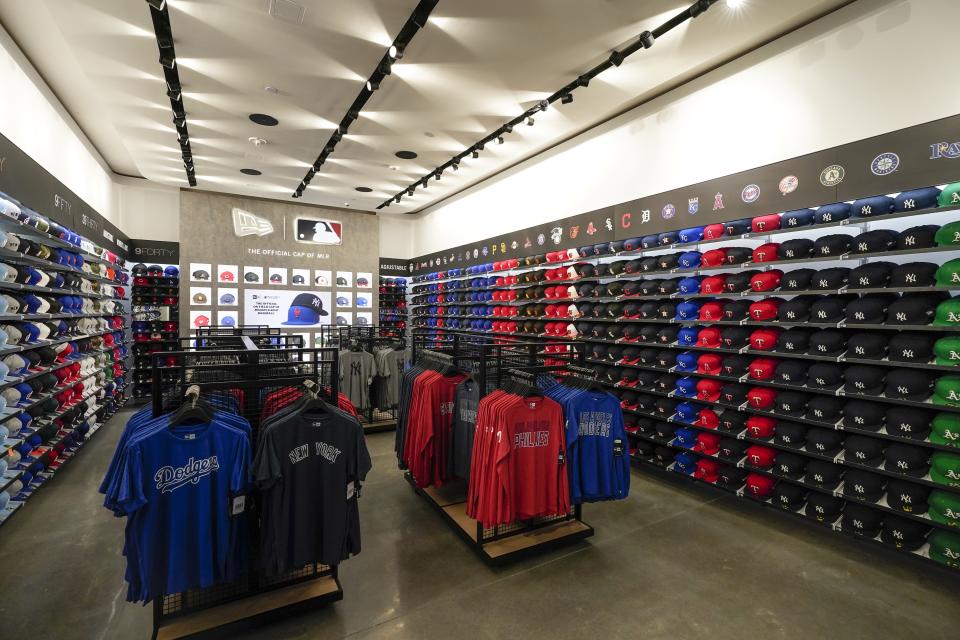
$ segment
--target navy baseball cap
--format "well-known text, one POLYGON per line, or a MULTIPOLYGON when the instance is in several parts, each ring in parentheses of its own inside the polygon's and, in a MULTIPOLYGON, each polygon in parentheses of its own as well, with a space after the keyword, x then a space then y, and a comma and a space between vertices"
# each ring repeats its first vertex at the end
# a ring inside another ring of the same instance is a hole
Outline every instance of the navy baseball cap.
POLYGON ((744 218, 724 223, 728 235, 740 235, 751 232, 752 226, 752 218, 744 218))
POLYGON ((288 311, 288 320, 281 324, 288 325, 307 325, 318 324, 320 316, 329 316, 328 312, 323 307, 323 301, 316 295, 309 293, 301 293, 294 298, 288 311))
POLYGON ((854 217, 873 217, 888 214, 892 212, 894 208, 894 199, 888 196, 875 196, 869 198, 859 199, 853 202, 851 206, 854 217))
POLYGON ((781 216, 781 228, 785 229, 813 224, 815 213, 812 209, 800 209, 786 212, 781 216))
POLYGON ((814 218, 815 224, 822 224, 844 220, 849 218, 851 214, 851 208, 849 203, 836 203, 835 204, 825 205, 818 208, 815 213, 814 218))
POLYGON ((678 239, 678 232, 674 231, 667 231, 659 234, 658 239, 658 245, 666 245, 675 244, 678 239))
POLYGON ((938 206, 938 200, 941 190, 936 187, 928 187, 902 192, 895 197, 894 202, 894 211, 898 212, 922 209, 933 208, 938 206))
POLYGON ((641 240, 641 247, 645 249, 653 248, 659 245, 659 236, 655 234, 644 236, 641 240))

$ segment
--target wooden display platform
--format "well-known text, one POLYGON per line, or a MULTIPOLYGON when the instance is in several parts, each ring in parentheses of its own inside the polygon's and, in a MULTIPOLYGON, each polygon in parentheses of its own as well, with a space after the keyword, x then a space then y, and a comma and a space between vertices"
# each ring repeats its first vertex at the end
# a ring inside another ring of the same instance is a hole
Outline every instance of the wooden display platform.
POLYGON ((382 432, 395 430, 397 425, 396 420, 391 418, 386 420, 379 420, 371 422, 361 422, 362 427, 365 434, 382 432))
POLYGON ((429 487, 422 489, 416 488, 408 473, 407 478, 417 493, 425 498, 448 522, 454 530, 474 548, 487 563, 495 565, 505 563, 579 541, 592 536, 594 532, 593 528, 579 519, 570 519, 549 523, 486 541, 478 538, 481 534, 478 522, 466 515, 466 485, 461 482, 448 485, 441 488, 429 487))
POLYGON ((154 640, 170 640, 186 638, 208 638, 225 637, 240 629, 255 626, 278 616, 287 616, 298 611, 343 599, 343 592, 337 577, 327 576, 294 584, 225 603, 215 607, 204 609, 173 618, 154 632, 154 640))

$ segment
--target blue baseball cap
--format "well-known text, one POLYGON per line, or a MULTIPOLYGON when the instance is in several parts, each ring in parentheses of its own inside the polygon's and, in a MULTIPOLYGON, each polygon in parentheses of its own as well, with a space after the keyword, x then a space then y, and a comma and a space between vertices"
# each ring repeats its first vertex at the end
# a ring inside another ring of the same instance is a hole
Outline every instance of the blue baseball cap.
MULTIPOLYGON (((680 352, 676 358, 676 370, 680 372, 695 372, 697 369, 698 354, 694 352, 680 352)), ((697 329, 691 327, 681 329, 681 332, 688 328, 696 333, 697 329)))
POLYGON ((288 311, 288 321, 281 323, 284 325, 310 325, 317 324, 321 316, 329 316, 328 312, 323 307, 323 301, 316 295, 309 293, 301 293, 294 298, 288 311))
POLYGON ((224 326, 232 327, 235 326, 235 321, 234 317, 228 315, 223 317, 220 323, 224 326))
POLYGON ((676 306, 676 315, 675 319, 680 320, 694 320, 698 319, 701 302, 691 300, 682 302, 676 306))
POLYGON ((674 456, 675 465, 673 469, 675 472, 687 475, 691 475, 695 473, 697 464, 697 456, 686 452, 680 452, 674 456))
POLYGON ((169 266, 164 269, 164 275, 168 277, 179 277, 179 271, 178 267, 174 266, 169 266))
POLYGON ((683 252, 679 258, 679 265, 683 268, 695 268, 699 266, 701 262, 701 253, 697 251, 683 252))
POLYGON ((842 202, 822 206, 816 209, 814 217, 815 224, 821 224, 840 221, 850 218, 851 213, 851 208, 849 203, 842 202))
MULTIPOLYGON (((678 331, 677 338, 679 344, 685 346, 692 346, 696 345, 699 332, 698 327, 683 327, 678 331)), ((693 369, 696 370, 696 357, 693 358, 693 369)))
POLYGON ((902 192, 895 197, 894 202, 894 211, 898 212, 932 208, 937 207, 941 190, 936 187, 928 187, 902 192))
POLYGON ((854 217, 873 217, 891 213, 894 209, 894 198, 887 196, 876 196, 868 198, 859 199, 853 202, 851 206, 854 217))
POLYGON ((641 240, 641 247, 647 249, 652 248, 658 246, 659 242, 659 236, 655 234, 644 236, 641 240))
POLYGON ((364 307, 368 306, 369 302, 367 298, 358 296, 356 300, 356 306, 360 307, 364 307))
POLYGON ((702 277, 700 276, 693 276, 691 277, 683 278, 678 284, 678 288, 681 293, 688 294, 699 294, 702 277))
POLYGON ((677 420, 686 424, 691 424, 697 420, 699 412, 703 407, 693 403, 684 402, 678 404, 675 409, 677 420))
POLYGON ((348 306, 349 302, 347 298, 343 296, 337 296, 336 301, 337 305, 342 306, 348 306))
POLYGON ((679 233, 679 240, 684 243, 697 242, 703 239, 704 233, 704 227, 695 227, 682 230, 679 233))
POLYGON ((696 398, 697 394, 696 384, 698 379, 690 377, 685 377, 677 380, 675 385, 676 395, 685 398, 696 398))
MULTIPOLYGON (((696 444, 698 432, 697 430, 688 428, 679 428, 675 433, 675 442, 676 444, 685 448, 691 448, 696 444)), ((696 457, 692 464, 696 465, 696 457)), ((680 462, 678 459, 678 465, 680 462)))
POLYGON ((658 245, 662 246, 666 245, 675 244, 678 238, 678 233, 675 231, 669 231, 658 234, 658 245))
POLYGON ((814 223, 815 212, 811 209, 799 209, 786 212, 781 216, 781 228, 784 229, 795 227, 806 226, 814 223))
POLYGON ((220 296, 220 304, 233 304, 236 300, 235 296, 231 293, 225 293, 220 296))

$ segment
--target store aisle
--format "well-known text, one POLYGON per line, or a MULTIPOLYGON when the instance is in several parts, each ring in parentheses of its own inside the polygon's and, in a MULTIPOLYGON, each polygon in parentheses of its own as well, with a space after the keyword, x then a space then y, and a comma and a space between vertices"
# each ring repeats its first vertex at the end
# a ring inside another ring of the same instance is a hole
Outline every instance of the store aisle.
MULTIPOLYGON (((585 518, 598 532, 586 543, 499 569, 487 568, 401 478, 392 453, 392 432, 368 437, 375 464, 362 498, 363 553, 341 567, 345 601, 233 638, 459 638, 512 636, 534 638, 742 638, 746 629, 756 638, 924 638, 928 640, 954 638, 960 614, 956 580, 888 554, 872 553, 862 545, 772 514, 760 514, 754 506, 726 498, 710 499, 710 492, 635 472, 629 500, 585 507, 585 518)), ((123 412, 104 428, 53 481, 0 531, 0 611, 5 637, 35 636, 39 626, 49 638, 149 638, 152 609, 124 602, 122 524, 101 507, 96 488, 128 412, 123 412)))

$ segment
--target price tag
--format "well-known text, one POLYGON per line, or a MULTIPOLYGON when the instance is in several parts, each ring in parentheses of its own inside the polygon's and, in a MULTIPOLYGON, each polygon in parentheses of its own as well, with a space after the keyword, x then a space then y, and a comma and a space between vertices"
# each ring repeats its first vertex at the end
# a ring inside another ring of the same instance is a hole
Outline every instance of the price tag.
POLYGON ((232 507, 231 511, 232 515, 237 515, 244 512, 245 508, 245 495, 235 496, 232 503, 232 507))
POLYGON ((355 483, 351 480, 346 487, 346 499, 349 500, 355 496, 356 492, 355 483))

